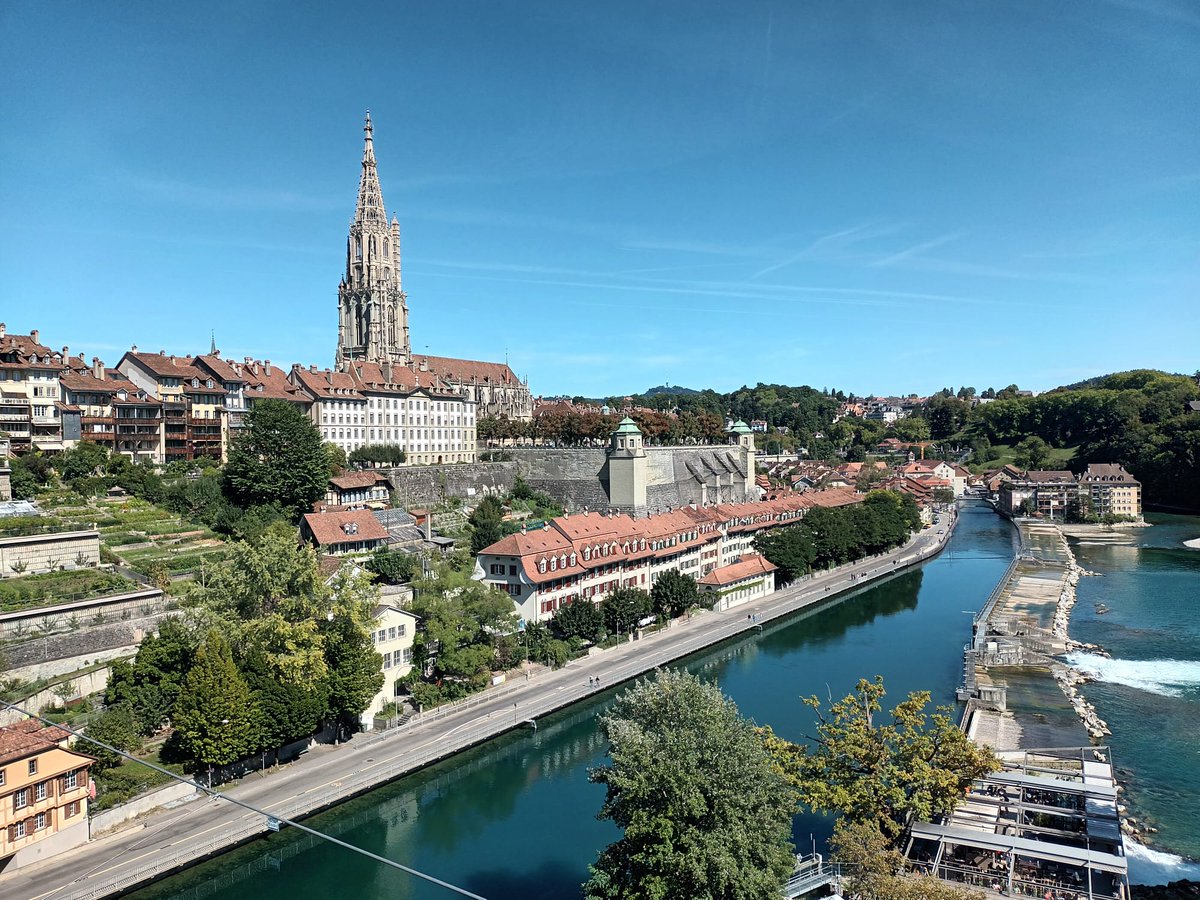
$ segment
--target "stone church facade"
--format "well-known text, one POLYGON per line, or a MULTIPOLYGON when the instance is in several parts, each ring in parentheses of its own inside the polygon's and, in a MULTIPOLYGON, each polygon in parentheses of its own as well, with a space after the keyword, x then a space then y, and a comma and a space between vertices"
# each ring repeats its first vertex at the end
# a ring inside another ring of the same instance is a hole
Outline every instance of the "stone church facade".
POLYGON ((407 298, 402 286, 401 269, 400 223, 394 213, 389 223, 382 195, 373 143, 373 126, 368 113, 364 127, 365 141, 357 203, 347 240, 345 272, 338 287, 338 338, 335 364, 339 372, 352 372, 361 363, 409 368, 417 380, 434 379, 438 388, 465 396, 474 403, 475 415, 525 420, 532 418, 533 401, 527 384, 517 377, 508 364, 423 355, 415 356, 411 353, 407 298))

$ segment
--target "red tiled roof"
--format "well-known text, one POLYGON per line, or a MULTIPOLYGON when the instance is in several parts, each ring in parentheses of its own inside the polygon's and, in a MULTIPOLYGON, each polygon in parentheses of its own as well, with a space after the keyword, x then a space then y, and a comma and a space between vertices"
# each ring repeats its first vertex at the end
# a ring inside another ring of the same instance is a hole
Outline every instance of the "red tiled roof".
POLYGON ((315 371, 296 366, 292 371, 305 390, 315 397, 363 400, 354 379, 349 373, 333 371, 328 369, 315 371))
POLYGON ((535 531, 507 536, 481 552, 480 556, 518 557, 527 576, 534 583, 545 582, 617 562, 651 557, 662 558, 673 556, 718 539, 720 525, 730 533, 752 532, 795 520, 801 510, 817 506, 833 507, 861 502, 863 497, 849 490, 793 494, 767 501, 726 504, 713 507, 685 507, 639 519, 622 514, 577 513, 556 518, 535 531), (540 573, 537 563, 553 558, 556 562, 555 569, 540 573))
POLYGON ((305 514, 304 520, 310 533, 321 547, 370 540, 386 540, 390 535, 369 510, 361 511, 312 513, 305 514), (356 532, 352 534, 346 532, 346 526, 357 526, 356 532))
POLYGON ((217 354, 206 354, 195 357, 193 363, 196 367, 210 371, 214 377, 225 382, 237 382, 246 380, 230 361, 223 359, 217 354))
POLYGON ((521 382, 507 364, 431 356, 426 357, 418 357, 418 367, 421 361, 426 361, 430 371, 445 379, 459 383, 481 382, 517 385, 521 382))
POLYGON ((741 557, 741 560, 727 566, 716 568, 698 580, 698 584, 718 586, 730 584, 757 575, 775 571, 777 567, 760 555, 754 554, 741 557))
POLYGON ((0 765, 55 747, 70 736, 69 732, 55 726, 47 726, 35 719, 27 719, 10 726, 0 726, 0 765))
POLYGON ((372 487, 382 482, 390 486, 390 481, 381 473, 369 471, 362 471, 358 472, 351 472, 329 478, 330 483, 341 490, 349 490, 372 487))

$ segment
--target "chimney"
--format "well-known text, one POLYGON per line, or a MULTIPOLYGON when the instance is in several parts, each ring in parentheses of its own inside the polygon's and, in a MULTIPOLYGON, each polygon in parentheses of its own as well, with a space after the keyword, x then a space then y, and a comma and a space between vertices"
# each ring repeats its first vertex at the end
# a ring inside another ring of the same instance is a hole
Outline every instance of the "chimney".
POLYGON ((331 370, 326 370, 326 378, 329 385, 333 385, 333 374, 331 370))
POLYGON ((92 364, 92 373, 95 378, 102 380, 105 375, 103 362, 97 357, 93 357, 92 364))
POLYGON ((69 346, 64 345, 62 349, 62 355, 65 362, 69 361, 69 346))
POLYGON ((425 541, 431 541, 432 536, 431 525, 432 515, 431 513, 427 513, 424 518, 424 525, 425 541))
POLYGON ((0 323, 0 338, 4 337, 6 333, 6 324, 1 322, 0 323))
POLYGON ((269 359, 265 359, 267 360, 264 360, 264 368, 269 370, 270 365, 271 367, 271 362, 269 359))
POLYGON ((423 357, 420 365, 420 369, 423 373, 429 371, 428 361, 427 357, 423 357))
POLYGON ((244 357, 244 362, 247 367, 249 367, 253 361, 253 357, 249 356, 244 357))
POLYGON ((310 373, 314 373, 314 375, 317 371, 317 368, 315 364, 310 364, 310 368, 309 369, 310 373))
POLYGON ((135 355, 138 351, 138 348, 136 344, 132 344, 130 353, 135 353, 135 355))
POLYGON ((40 343, 39 338, 39 329, 32 329, 30 335, 31 341, 36 344, 40 343))

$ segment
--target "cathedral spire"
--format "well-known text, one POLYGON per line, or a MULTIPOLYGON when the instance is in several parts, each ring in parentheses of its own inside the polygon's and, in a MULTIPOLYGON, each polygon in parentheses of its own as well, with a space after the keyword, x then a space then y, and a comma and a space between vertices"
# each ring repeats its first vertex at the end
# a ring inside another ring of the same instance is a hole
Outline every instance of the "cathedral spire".
POLYGON ((386 222, 386 214, 379 181, 373 144, 373 125, 368 111, 365 119, 364 132, 365 138, 359 192, 355 216, 355 221, 360 224, 367 222, 386 222))

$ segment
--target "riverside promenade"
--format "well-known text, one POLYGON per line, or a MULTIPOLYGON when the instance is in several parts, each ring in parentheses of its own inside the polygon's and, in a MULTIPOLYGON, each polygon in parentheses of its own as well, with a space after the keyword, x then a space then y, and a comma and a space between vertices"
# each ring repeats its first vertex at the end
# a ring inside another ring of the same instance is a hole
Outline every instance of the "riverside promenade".
MULTIPOLYGON (((766 597, 719 612, 702 612, 650 636, 575 661, 556 671, 543 670, 531 678, 517 677, 458 704, 431 711, 396 730, 360 735, 344 746, 317 748, 292 764, 245 778, 226 792, 282 818, 299 819, 378 786, 649 671, 804 609, 841 599, 851 592, 933 557, 946 547, 957 518, 950 512, 896 551, 812 576, 766 597)), ((151 814, 129 827, 43 863, 0 876, 0 896, 33 900, 77 900, 117 895, 249 840, 269 830, 265 818, 217 798, 203 797, 176 808, 151 814)))

